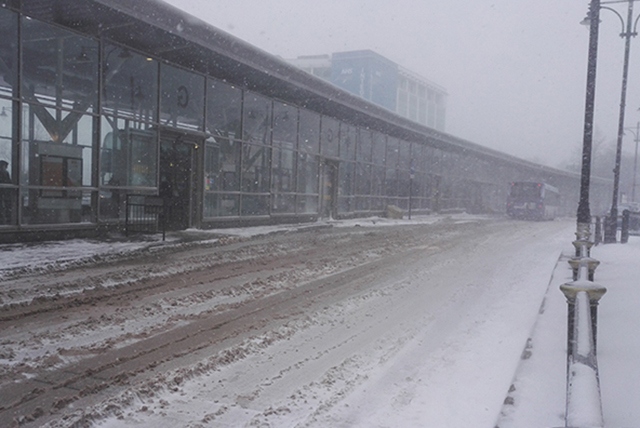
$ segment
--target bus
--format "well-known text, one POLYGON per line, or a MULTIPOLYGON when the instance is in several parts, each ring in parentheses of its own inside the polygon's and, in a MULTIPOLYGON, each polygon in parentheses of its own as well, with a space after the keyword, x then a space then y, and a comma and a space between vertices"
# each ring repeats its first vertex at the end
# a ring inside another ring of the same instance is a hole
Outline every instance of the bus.
POLYGON ((513 182, 511 184, 507 202, 507 215, 512 218, 532 220, 553 220, 560 212, 560 194, 557 188, 542 182, 513 182))

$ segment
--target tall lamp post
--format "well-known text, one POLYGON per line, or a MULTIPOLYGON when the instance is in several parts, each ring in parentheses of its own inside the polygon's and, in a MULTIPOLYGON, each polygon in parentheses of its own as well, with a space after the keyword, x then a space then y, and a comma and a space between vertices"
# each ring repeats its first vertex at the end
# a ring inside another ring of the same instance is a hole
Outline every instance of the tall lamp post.
POLYGON ((592 147, 595 91, 598 39, 599 15, 601 6, 599 0, 591 0, 588 17, 590 33, 589 39, 588 58, 584 125, 583 136, 583 145, 581 171, 581 178, 579 202, 577 212, 577 230, 576 234, 578 239, 589 239, 590 231, 591 217, 589 203, 589 191, 592 147))
MULTIPOLYGON (((616 154, 614 170, 614 183, 611 209, 604 230, 604 243, 613 243, 617 242, 617 236, 618 199, 620 172, 622 141, 624 133, 624 119, 626 104, 627 80, 631 37, 635 37, 637 34, 636 30, 639 16, 633 23, 633 4, 635 0, 628 0, 627 18, 625 24, 625 19, 614 9, 604 6, 599 6, 599 9, 604 9, 609 10, 616 14, 620 20, 622 25, 622 31, 620 36, 625 39, 625 46, 623 68, 621 91, 616 154)), ((589 23, 592 27, 594 23, 593 14, 593 8, 590 12, 589 23)), ((620 1, 613 0, 606 3, 619 3, 620 1)))
POLYGON ((636 187, 637 165, 638 149, 638 145, 640 138, 640 121, 638 121, 635 128, 625 128, 633 133, 635 145, 634 161, 632 183, 632 192, 631 201, 635 203, 636 201, 636 187))

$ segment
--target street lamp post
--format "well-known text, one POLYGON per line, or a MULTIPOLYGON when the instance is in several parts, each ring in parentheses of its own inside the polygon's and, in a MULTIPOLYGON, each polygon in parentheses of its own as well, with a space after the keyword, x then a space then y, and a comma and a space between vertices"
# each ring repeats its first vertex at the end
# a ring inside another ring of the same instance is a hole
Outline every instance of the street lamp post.
POLYGON ((634 138, 635 146, 634 161, 632 181, 632 186, 631 201, 635 203, 636 201, 636 183, 637 167, 638 149, 638 145, 640 138, 640 121, 637 123, 635 128, 625 128, 633 134, 634 138))
POLYGON ((633 174, 632 183, 632 202, 636 203, 636 183, 637 171, 638 149, 638 145, 640 137, 640 122, 637 122, 636 130, 634 136, 635 145, 634 162, 633 174))
POLYGON ((412 204, 413 183, 413 182, 415 175, 415 171, 413 165, 411 165, 410 170, 409 192, 409 200, 408 215, 408 219, 411 220, 412 204))
MULTIPOLYGON (((617 236, 618 199, 620 172, 622 141, 624 133, 624 119, 626 104, 627 81, 630 49, 630 40, 637 35, 636 28, 639 16, 633 23, 633 4, 635 0, 628 0, 628 4, 626 24, 624 19, 618 12, 611 8, 602 6, 599 8, 609 10, 615 13, 622 23, 622 33, 619 35, 625 39, 625 45, 622 80, 621 91, 616 154, 614 170, 614 182, 611 208, 604 231, 604 243, 613 243, 617 242, 617 236)), ((593 24, 593 18, 590 23, 593 24)))
POLYGON ((580 238, 588 239, 590 234, 591 217, 589 203, 589 192, 592 146, 595 93, 598 36, 600 0, 591 0, 589 12, 589 24, 590 34, 589 38, 588 59, 584 125, 583 136, 583 145, 581 171, 581 176, 579 202, 577 212, 577 230, 576 234, 579 240, 580 238))

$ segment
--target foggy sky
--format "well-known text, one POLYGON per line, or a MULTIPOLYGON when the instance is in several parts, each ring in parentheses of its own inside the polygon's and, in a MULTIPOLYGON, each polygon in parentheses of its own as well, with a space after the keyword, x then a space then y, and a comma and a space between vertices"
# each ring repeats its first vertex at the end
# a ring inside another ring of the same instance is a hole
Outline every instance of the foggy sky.
MULTIPOLYGON (((461 138, 526 159, 554 166, 579 162, 583 131, 588 39, 588 28, 579 24, 588 10, 588 0, 330 0, 163 0, 269 53, 286 58, 351 50, 370 49, 444 87, 448 91, 446 132, 461 138)), ((611 11, 603 10, 601 15, 595 123, 596 137, 615 148, 618 123, 624 47, 621 22, 611 11)), ((640 39, 631 41, 631 54, 625 126, 635 127, 640 118, 640 39)), ((633 153, 633 136, 628 132, 623 144, 625 152, 633 153)), ((626 4, 613 5, 626 17, 626 4)), ((639 2, 634 17, 640 13, 639 2)))

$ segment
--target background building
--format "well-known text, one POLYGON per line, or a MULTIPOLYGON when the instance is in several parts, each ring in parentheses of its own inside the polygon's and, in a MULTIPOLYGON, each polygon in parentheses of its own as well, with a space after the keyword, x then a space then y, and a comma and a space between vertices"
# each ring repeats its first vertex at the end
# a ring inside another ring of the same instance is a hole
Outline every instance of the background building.
POLYGON ((355 51, 339 52, 328 55, 302 56, 287 61, 311 74, 326 80, 343 89, 418 123, 445 132, 446 116, 446 90, 425 78, 370 50, 359 50, 355 51))

